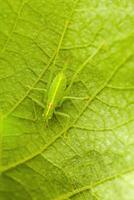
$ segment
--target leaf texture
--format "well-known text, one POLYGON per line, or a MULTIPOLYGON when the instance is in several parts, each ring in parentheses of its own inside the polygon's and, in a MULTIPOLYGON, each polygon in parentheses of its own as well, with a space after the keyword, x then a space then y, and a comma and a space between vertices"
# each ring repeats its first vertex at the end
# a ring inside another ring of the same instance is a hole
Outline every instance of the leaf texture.
POLYGON ((133 25, 134 19, 134 5, 133 1, 116 1, 64 0, 0 0, 0 120, 0 200, 103 200, 133 200, 134 192, 134 93, 134 29, 133 25), (70 121, 67 125, 67 120, 61 116, 54 115, 47 126, 45 126, 42 115, 43 110, 40 104, 45 106, 46 96, 45 92, 33 90, 35 87, 44 89, 48 87, 50 74, 56 75, 62 69, 64 65, 67 65, 66 74, 69 86, 69 95, 74 96, 88 96, 89 98, 83 101, 75 100, 67 100, 56 110, 70 114, 70 121))

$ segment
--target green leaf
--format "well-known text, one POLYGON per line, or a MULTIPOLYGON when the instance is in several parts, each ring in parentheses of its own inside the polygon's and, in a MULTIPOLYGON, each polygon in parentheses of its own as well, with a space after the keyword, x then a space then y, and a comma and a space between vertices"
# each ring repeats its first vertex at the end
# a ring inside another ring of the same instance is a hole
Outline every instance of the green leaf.
POLYGON ((134 192, 134 93, 134 28, 133 24, 134 20, 134 5, 133 1, 118 1, 60 0, 0 0, 0 120, 0 200, 97 200, 133 200, 134 192), (69 95, 74 96, 89 96, 88 100, 67 100, 56 110, 70 114, 70 121, 67 125, 67 120, 62 116, 54 115, 46 127, 42 116, 43 110, 38 103, 45 105, 46 97, 42 90, 38 91, 31 89, 35 87, 45 89, 48 87, 49 77, 54 76, 61 70, 66 63, 67 67, 66 73, 68 82, 71 86, 69 91, 69 95))

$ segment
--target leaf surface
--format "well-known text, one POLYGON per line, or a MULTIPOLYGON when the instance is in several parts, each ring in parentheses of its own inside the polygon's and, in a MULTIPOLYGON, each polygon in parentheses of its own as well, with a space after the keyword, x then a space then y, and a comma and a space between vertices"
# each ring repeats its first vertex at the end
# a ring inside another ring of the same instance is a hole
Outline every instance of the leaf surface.
POLYGON ((133 11, 134 7, 133 1, 120 1, 59 0, 0 0, 0 113, 0 200, 7 200, 102 200, 133 200, 134 192, 134 116, 134 31, 133 25, 134 17, 133 11), (43 108, 38 104, 45 105, 47 95, 42 91, 33 90, 35 87, 44 89, 48 88, 50 77, 55 75, 63 69, 64 65, 67 65, 66 75, 69 87, 68 93, 70 96, 89 97, 88 99, 82 101, 76 100, 67 100, 57 108, 58 111, 66 113, 70 116, 70 120, 67 125, 67 119, 62 116, 54 115, 46 127, 42 118, 43 108))

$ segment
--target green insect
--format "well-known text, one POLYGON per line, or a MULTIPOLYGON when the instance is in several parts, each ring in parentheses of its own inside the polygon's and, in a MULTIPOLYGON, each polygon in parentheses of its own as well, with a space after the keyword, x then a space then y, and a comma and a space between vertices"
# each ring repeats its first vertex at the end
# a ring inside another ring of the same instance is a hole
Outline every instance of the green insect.
POLYGON ((60 72, 54 79, 51 84, 49 90, 48 89, 47 100, 46 107, 43 114, 45 120, 47 123, 49 119, 51 119, 56 107, 61 103, 61 101, 65 95, 66 84, 67 82, 65 74, 62 72, 60 72))
POLYGON ((40 91, 46 92, 47 98, 46 106, 45 106, 41 103, 32 98, 33 102, 34 101, 40 106, 44 109, 42 116, 43 116, 44 120, 46 123, 47 124, 48 122, 52 117, 54 113, 61 116, 65 117, 69 119, 71 117, 68 114, 57 111, 56 112, 56 108, 62 104, 66 99, 85 100, 89 98, 87 97, 78 97, 66 96, 66 95, 68 92, 69 87, 67 87, 67 79, 65 73, 63 71, 58 73, 51 83, 48 89, 48 90, 40 88, 30 88, 32 89, 40 91))
MULTIPOLYGON (((40 104, 44 109, 43 114, 44 115, 42 115, 46 124, 48 123, 48 122, 52 117, 54 113, 68 118, 69 120, 70 116, 69 115, 61 112, 56 111, 56 108, 62 104, 64 100, 69 99, 82 100, 90 98, 88 97, 77 97, 67 96, 69 91, 70 90, 73 83, 76 78, 76 77, 87 64, 91 59, 95 56, 102 46, 102 43, 93 54, 84 61, 84 63, 78 67, 78 69, 73 76, 70 83, 68 87, 67 86, 67 80, 64 70, 65 72, 65 68, 63 68, 63 70, 57 74, 51 83, 48 89, 48 90, 43 89, 39 88, 32 88, 31 86, 31 89, 39 90, 41 91, 45 91, 47 96, 46 106, 44 106, 41 102, 40 104)), ((39 105, 39 102, 35 102, 38 103, 39 105)))

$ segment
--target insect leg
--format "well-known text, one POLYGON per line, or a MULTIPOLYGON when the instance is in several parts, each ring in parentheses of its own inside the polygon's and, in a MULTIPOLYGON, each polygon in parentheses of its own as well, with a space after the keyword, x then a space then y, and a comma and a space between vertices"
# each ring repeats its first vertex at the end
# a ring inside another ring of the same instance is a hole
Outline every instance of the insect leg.
POLYGON ((39 106, 44 109, 45 107, 43 103, 38 100, 34 98, 29 96, 29 98, 39 106))
POLYGON ((45 92, 48 90, 46 89, 36 87, 35 88, 28 85, 26 87, 32 90, 35 90, 45 92))
POLYGON ((63 96, 63 101, 67 99, 80 100, 88 100, 89 98, 89 96, 84 97, 80 97, 70 96, 65 96, 64 98, 63 96))
POLYGON ((54 111, 54 113, 60 116, 62 116, 68 119, 70 119, 70 116, 67 114, 62 112, 56 111, 54 111))

